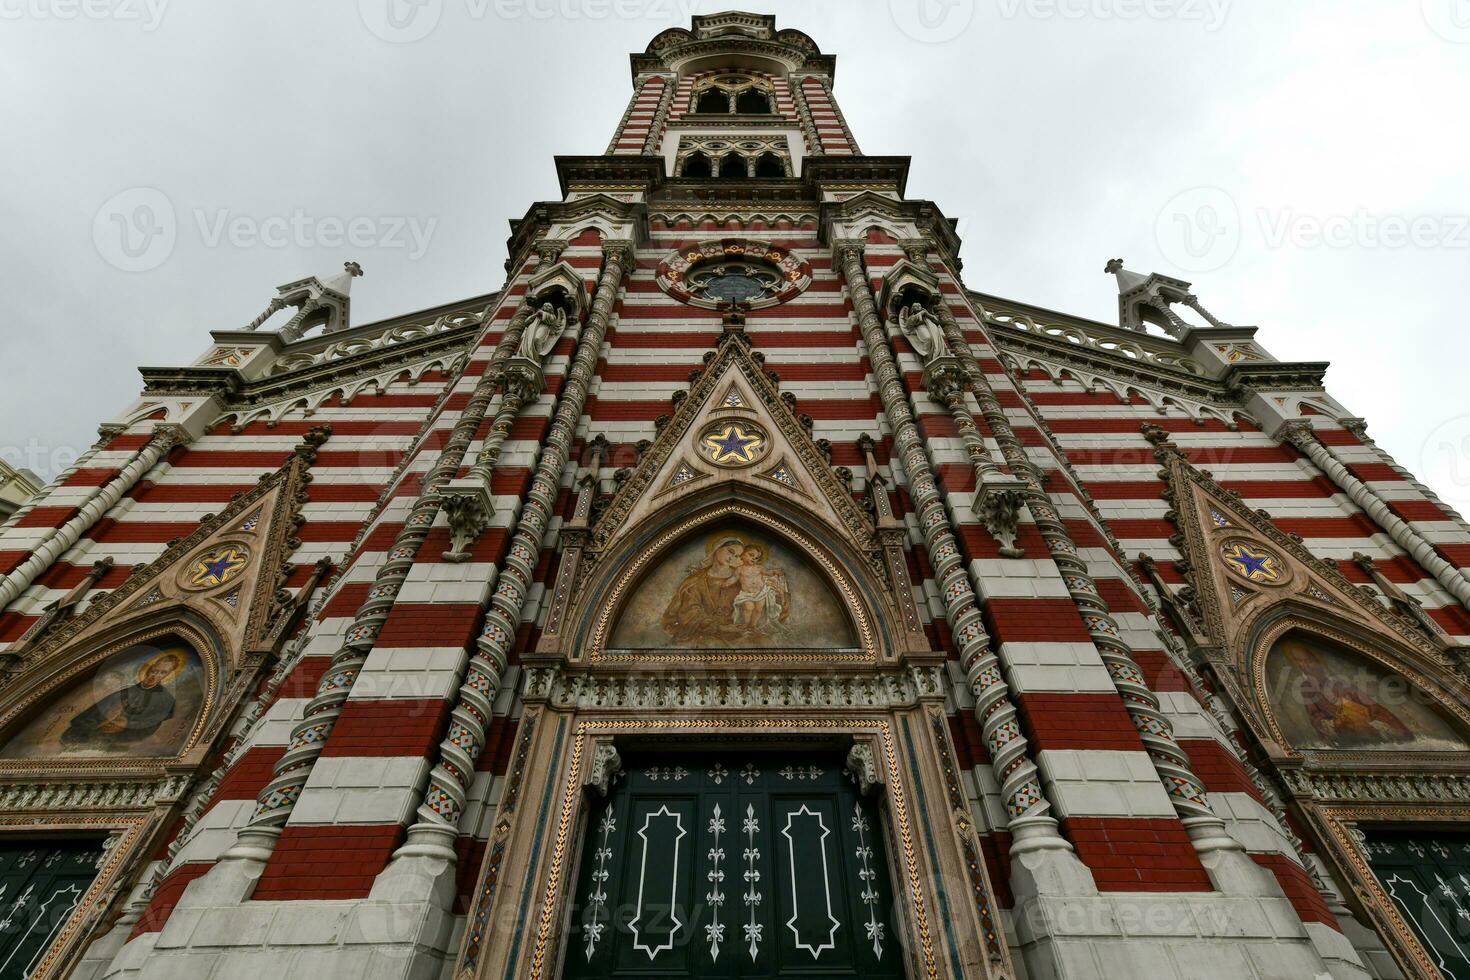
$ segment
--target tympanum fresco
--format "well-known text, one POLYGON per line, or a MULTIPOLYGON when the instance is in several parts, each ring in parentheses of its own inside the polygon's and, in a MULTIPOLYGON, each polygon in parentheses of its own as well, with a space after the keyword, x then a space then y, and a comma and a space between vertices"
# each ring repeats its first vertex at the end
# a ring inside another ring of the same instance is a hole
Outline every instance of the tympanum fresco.
POLYGON ((762 648, 853 649, 858 645, 852 624, 836 593, 804 555, 774 534, 741 526, 732 526, 686 538, 663 556, 633 588, 612 632, 610 648, 624 649, 695 648, 756 649, 762 648))

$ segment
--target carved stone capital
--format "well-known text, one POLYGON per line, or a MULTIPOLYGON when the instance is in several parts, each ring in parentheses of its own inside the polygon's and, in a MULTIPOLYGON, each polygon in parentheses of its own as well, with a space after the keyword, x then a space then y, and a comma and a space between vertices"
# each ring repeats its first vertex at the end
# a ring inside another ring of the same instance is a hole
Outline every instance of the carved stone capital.
POLYGON ((1027 485, 1024 480, 1016 477, 991 477, 977 486, 972 505, 976 515, 1000 545, 1000 555, 1009 558, 1018 558, 1024 556, 1024 551, 1015 545, 1021 509, 1026 505, 1027 485))
POLYGON ((93 448, 100 448, 126 432, 128 425, 119 423, 104 423, 98 427, 98 438, 93 448))
POLYGON ((482 480, 468 477, 449 481, 440 489, 441 507, 448 521, 451 537, 451 549, 443 553, 444 560, 456 563, 466 561, 470 556, 469 549, 488 526, 494 512, 493 499, 488 484, 482 480))
POLYGON ((556 262, 568 245, 567 240, 541 239, 531 244, 542 265, 549 265, 556 262))
POLYGON ((636 247, 633 241, 625 239, 608 239, 603 244, 603 252, 606 262, 616 262, 625 271, 630 268, 636 254, 636 247))
POLYGON ((933 359, 925 366, 922 377, 922 383, 930 396, 940 403, 951 408, 962 405, 967 383, 967 374, 960 360, 952 355, 944 354, 933 359))
POLYGON ((540 364, 528 358, 516 356, 507 359, 500 365, 496 375, 496 381, 502 386, 507 400, 514 398, 518 407, 532 401, 539 396, 545 387, 544 373, 540 364))
POLYGON ((1289 420, 1281 425, 1276 432, 1276 437, 1291 444, 1304 451, 1308 450, 1310 446, 1316 443, 1316 439, 1313 428, 1310 422, 1303 420, 1289 420))
POLYGON ((176 446, 186 445, 192 442, 193 437, 182 426, 172 423, 162 423, 155 426, 153 430, 152 441, 159 445, 160 449, 166 453, 176 446))

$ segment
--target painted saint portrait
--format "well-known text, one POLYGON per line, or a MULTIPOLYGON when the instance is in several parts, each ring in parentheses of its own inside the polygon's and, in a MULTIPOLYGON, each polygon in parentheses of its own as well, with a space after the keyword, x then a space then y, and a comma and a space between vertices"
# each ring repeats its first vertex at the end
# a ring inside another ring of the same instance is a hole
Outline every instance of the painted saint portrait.
POLYGON ((1431 706, 1427 698, 1404 680, 1346 648, 1301 632, 1291 632, 1276 641, 1267 657, 1266 676, 1277 721, 1286 740, 1299 749, 1450 751, 1464 749, 1465 742, 1431 706))
POLYGON ((119 651, 31 718, 5 742, 0 757, 15 759, 78 759, 120 756, 167 757, 177 754, 193 728, 204 699, 206 680, 201 660, 194 647, 177 636, 166 636, 119 651))
POLYGON ((610 648, 638 650, 655 649, 722 648, 729 649, 788 648, 850 650, 858 645, 849 616, 833 589, 802 553, 772 534, 735 526, 686 539, 661 558, 632 592, 613 630, 610 648))

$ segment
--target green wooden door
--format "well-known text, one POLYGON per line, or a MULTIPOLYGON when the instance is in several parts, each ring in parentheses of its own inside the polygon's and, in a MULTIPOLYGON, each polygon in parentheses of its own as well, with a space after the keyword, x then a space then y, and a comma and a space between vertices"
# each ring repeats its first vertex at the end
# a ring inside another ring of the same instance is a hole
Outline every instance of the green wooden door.
POLYGON ((727 753, 716 755, 629 756, 607 799, 592 807, 572 911, 564 977, 901 977, 903 972, 882 830, 874 806, 860 797, 838 758, 790 754, 727 753))
POLYGON ((96 839, 84 841, 39 840, 32 841, 0 842, 0 978, 22 978, 30 976, 34 964, 55 939, 95 877, 103 843, 96 839))
POLYGON ((1366 848, 1373 871, 1402 916, 1408 921, 1447 980, 1470 980, 1470 835, 1434 832, 1399 832, 1367 830, 1366 848))

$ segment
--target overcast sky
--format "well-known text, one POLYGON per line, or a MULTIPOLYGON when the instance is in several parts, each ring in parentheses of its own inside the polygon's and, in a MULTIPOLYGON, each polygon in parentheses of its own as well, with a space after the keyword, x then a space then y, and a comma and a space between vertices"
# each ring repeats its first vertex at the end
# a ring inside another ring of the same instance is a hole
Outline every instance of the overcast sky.
MULTIPOLYGON (((960 223, 967 284, 976 289, 1114 323, 1116 289, 1101 269, 1109 257, 1190 280, 1205 306, 1230 323, 1260 325, 1259 340, 1280 359, 1331 359, 1328 386, 1381 444, 1461 509, 1470 509, 1470 417, 1465 306, 1470 285, 1470 0, 1291 0, 861 0, 745 4, 775 14, 839 58, 835 93, 865 153, 913 155, 909 196, 929 198, 960 223)), ((661 30, 726 6, 678 0, 262 0, 231 4, 178 0, 0 0, 0 341, 0 454, 47 477, 64 467, 140 389, 135 365, 186 365, 210 344, 208 330, 242 327, 283 283, 359 260, 367 273, 353 288, 354 321, 360 323, 493 290, 502 285, 508 220, 557 192, 552 154, 601 154, 630 96, 628 56, 661 30)))

